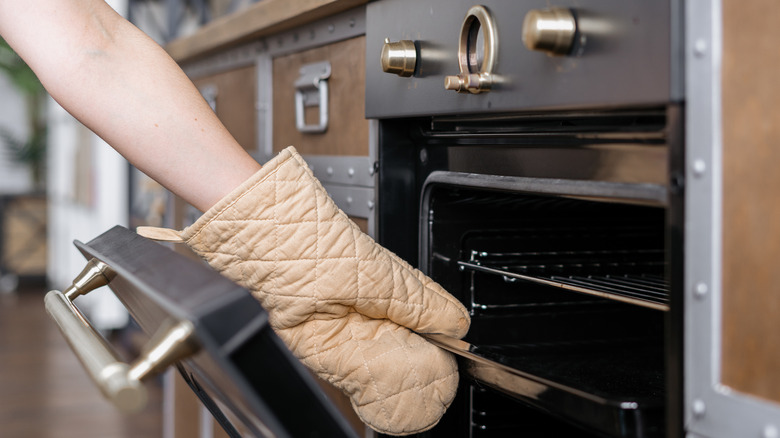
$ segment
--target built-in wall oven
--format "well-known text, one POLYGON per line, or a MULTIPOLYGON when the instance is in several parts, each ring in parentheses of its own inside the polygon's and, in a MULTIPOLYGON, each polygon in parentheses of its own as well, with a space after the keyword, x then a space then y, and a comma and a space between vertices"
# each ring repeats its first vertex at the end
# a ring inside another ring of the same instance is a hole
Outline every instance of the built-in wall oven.
POLYGON ((462 342, 439 338, 440 344, 458 354, 462 378, 458 396, 440 424, 424 436, 447 437, 566 436, 647 437, 681 435, 682 371, 682 276, 683 122, 679 53, 679 4, 675 1, 486 1, 482 2, 382 0, 367 5, 366 116, 378 120, 378 240, 431 275, 471 310, 472 329, 462 342))

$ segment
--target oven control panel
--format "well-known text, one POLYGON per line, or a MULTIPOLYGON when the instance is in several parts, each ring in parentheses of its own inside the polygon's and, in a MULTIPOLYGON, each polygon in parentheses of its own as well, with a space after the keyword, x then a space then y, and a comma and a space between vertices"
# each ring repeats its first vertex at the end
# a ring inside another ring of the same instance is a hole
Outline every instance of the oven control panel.
POLYGON ((679 45, 680 32, 674 25, 673 14, 679 7, 677 0, 646 1, 600 0, 581 1, 563 0, 553 5, 546 1, 484 0, 478 4, 463 0, 380 0, 367 4, 366 114, 370 118, 523 111, 653 105, 661 105, 680 99, 682 85, 679 64, 673 48, 679 45))

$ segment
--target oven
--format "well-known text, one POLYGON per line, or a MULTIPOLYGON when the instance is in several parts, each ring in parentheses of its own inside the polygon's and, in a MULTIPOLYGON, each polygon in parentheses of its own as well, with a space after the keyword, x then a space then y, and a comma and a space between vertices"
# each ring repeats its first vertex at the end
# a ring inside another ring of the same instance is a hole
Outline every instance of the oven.
POLYGON ((464 303, 472 315, 472 328, 462 342, 434 336, 433 341, 457 354, 462 378, 457 398, 439 425, 423 436, 440 437, 570 436, 587 437, 682 436, 682 309, 683 139, 684 103, 681 96, 679 2, 562 1, 555 4, 539 1, 442 1, 382 0, 367 5, 366 114, 378 122, 377 240, 424 271, 464 303))
MULTIPOLYGON (((352 183, 353 171, 366 164, 368 173, 358 188, 369 195, 356 217, 368 216, 366 229, 382 244, 438 281, 467 307, 472 317, 472 328, 462 341, 426 333, 431 341, 457 355, 461 377, 457 397, 438 425, 420 437, 683 437, 683 261, 685 178, 681 0, 562 0, 553 4, 547 1, 376 0, 365 6, 365 112, 369 153, 354 163, 349 152, 346 176, 325 181, 332 168, 318 165, 314 172, 326 183, 352 183)), ((109 284, 156 343, 176 334, 166 321, 181 321, 190 332, 158 366, 179 361, 179 371, 231 436, 370 436, 351 423, 267 327, 264 311, 244 291, 198 264, 122 229, 113 229, 78 249, 105 268, 93 276, 109 284), (227 320, 235 322, 226 328, 210 322, 227 320), (248 345, 267 355, 247 355, 248 345)), ((117 361, 69 303, 82 289, 46 298, 58 323, 71 329, 114 370, 117 361)), ((288 51, 281 36, 272 44, 252 43, 251 50, 235 49, 240 64, 257 55, 257 70, 269 72, 268 50, 288 51)), ((91 362, 88 368, 120 404, 133 402, 91 362)), ((266 91, 258 91, 258 119, 266 127, 266 91)), ((307 35, 329 35, 339 27, 322 25, 307 35)), ((345 86, 340 98, 363 100, 345 86)), ((334 60, 334 68, 351 69, 352 62, 334 60)), ((362 21, 348 19, 345 26, 359 30, 362 21)), ((129 381, 128 395, 140 393, 135 381, 129 381)), ((297 45, 303 32, 284 34, 297 45)), ((351 133, 322 144, 342 144, 351 133)), ((362 53, 362 38, 353 45, 362 53)), ((345 196, 346 211, 354 199, 345 196)))

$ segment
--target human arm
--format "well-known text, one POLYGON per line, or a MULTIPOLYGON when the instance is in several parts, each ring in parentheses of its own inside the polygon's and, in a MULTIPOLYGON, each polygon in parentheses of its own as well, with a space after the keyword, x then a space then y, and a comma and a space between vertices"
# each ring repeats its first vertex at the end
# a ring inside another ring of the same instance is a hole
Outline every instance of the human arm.
POLYGON ((153 230, 156 237, 185 242, 222 274, 253 292, 268 311, 270 324, 298 358, 321 377, 330 381, 349 394, 361 419, 378 431, 403 435, 427 430, 437 423, 455 396, 459 376, 453 355, 427 342, 413 331, 463 337, 470 323, 467 310, 438 285, 366 236, 335 204, 300 156, 290 147, 260 169, 224 129, 187 78, 162 49, 113 12, 100 0, 0 0, 0 31, 30 65, 56 100, 142 170, 204 211, 204 215, 184 232, 153 230))
POLYGON ((227 131, 187 77, 161 47, 117 13, 102 0, 0 0, 0 34, 31 67, 52 97, 70 113, 102 138, 139 169, 204 212, 260 168, 227 131))

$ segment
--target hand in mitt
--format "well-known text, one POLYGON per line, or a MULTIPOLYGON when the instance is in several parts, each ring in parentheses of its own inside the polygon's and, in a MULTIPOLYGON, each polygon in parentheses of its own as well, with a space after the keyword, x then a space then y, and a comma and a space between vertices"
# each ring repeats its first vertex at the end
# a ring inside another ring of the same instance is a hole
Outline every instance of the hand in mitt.
POLYGON ((458 382, 456 363, 451 354, 434 346, 415 333, 440 333, 462 339, 471 324, 466 309, 440 286, 368 237, 336 206, 296 150, 290 146, 263 166, 261 170, 204 214, 196 223, 172 237, 139 228, 139 233, 164 240, 182 240, 222 274, 250 290, 269 313, 270 325, 296 356, 318 375, 344 391, 362 420, 376 431, 393 435, 411 434, 433 428, 453 400, 458 382))

